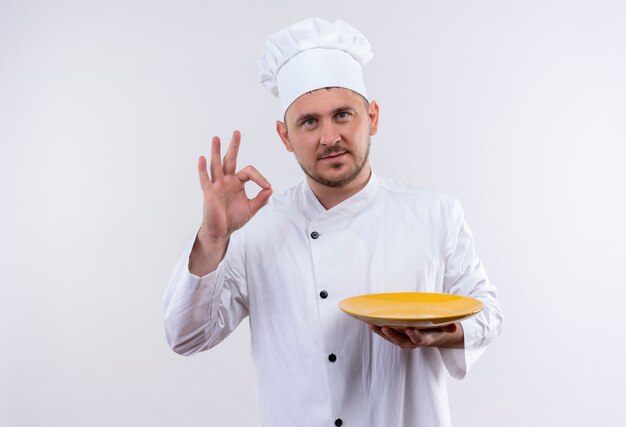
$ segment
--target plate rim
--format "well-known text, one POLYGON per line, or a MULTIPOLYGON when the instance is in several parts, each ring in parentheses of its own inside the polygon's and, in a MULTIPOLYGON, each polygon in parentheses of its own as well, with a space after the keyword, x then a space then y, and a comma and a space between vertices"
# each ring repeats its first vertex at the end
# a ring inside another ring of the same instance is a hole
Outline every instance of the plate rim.
POLYGON ((484 303, 478 299, 468 296, 439 292, 416 292, 407 291, 403 292, 388 292, 368 294, 357 295, 342 299, 338 304, 338 307, 345 313, 351 316, 361 319, 383 320, 396 322, 399 321, 419 321, 423 322, 436 321, 443 322, 461 320, 472 316, 480 312, 484 309, 484 303), (345 308, 344 303, 349 300, 362 297, 368 297, 382 295, 389 295, 392 294, 405 294, 439 295, 446 295, 466 299, 470 299, 478 303, 476 308, 461 314, 442 316, 435 316, 427 319, 408 316, 400 317, 376 316, 369 316, 358 313, 356 313, 345 308))

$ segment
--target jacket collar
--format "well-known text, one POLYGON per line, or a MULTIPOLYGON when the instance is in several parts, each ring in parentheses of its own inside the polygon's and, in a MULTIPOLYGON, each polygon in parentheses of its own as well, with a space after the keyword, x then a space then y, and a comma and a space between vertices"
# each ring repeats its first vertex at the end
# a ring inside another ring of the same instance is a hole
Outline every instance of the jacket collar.
POLYGON ((306 180, 301 184, 302 206, 305 216, 311 221, 320 219, 337 220, 352 216, 367 207, 373 200, 376 194, 378 185, 378 177, 372 172, 366 186, 357 193, 330 209, 325 209, 315 195, 306 180))

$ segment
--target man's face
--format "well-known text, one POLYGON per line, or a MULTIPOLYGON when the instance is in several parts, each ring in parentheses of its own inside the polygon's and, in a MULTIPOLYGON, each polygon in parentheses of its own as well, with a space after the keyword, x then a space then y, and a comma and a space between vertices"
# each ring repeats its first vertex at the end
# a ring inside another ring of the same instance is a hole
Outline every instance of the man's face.
POLYGON ((302 169, 309 178, 325 186, 332 187, 343 187, 365 174, 369 175, 370 171, 368 159, 370 136, 376 134, 378 119, 378 107, 374 100, 369 106, 362 96, 350 90, 342 88, 329 88, 318 90, 302 95, 288 108, 285 118, 286 122, 277 122, 277 130, 288 151, 293 152, 302 169))

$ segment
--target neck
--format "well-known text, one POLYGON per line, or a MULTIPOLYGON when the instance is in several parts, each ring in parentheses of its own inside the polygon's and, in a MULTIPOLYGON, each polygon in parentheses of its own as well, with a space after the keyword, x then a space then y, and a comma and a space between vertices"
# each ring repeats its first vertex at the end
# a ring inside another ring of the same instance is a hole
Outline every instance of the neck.
POLYGON ((328 210, 346 200, 363 189, 367 184, 371 176, 371 168, 368 163, 354 180, 344 186, 338 187, 329 187, 321 184, 307 176, 307 182, 318 200, 326 210, 328 210))

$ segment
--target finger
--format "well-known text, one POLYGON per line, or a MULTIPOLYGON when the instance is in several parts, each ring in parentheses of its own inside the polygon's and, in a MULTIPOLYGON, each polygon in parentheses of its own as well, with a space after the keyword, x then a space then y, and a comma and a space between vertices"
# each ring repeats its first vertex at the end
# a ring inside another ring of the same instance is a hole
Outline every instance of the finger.
POLYGON ((442 327, 431 328, 420 330, 412 329, 414 328, 407 329, 407 334, 413 343, 421 347, 437 346, 443 337, 448 334, 454 334, 457 330, 457 324, 450 324, 442 327))
POLYGON ((198 162, 198 172, 200 184, 203 191, 207 189, 211 185, 211 181, 207 171, 207 162, 205 156, 200 156, 198 162))
POLYGON ((371 331, 378 335, 387 341, 389 341, 388 337, 382 333, 381 329, 382 328, 375 325, 369 325, 371 331))
POLYGON ((441 327, 431 328, 418 331, 418 329, 407 334, 416 345, 428 347, 441 345, 451 335, 455 334, 460 326, 456 324, 451 324, 441 327))
POLYGON ((408 337, 414 345, 419 346, 425 346, 428 344, 428 340, 429 336, 427 332, 424 332, 413 328, 409 328, 405 331, 408 337))
POLYGON ((225 175, 235 174, 236 170, 236 166, 241 137, 240 132, 235 130, 233 133, 228 149, 224 157, 223 166, 223 171, 225 175))
POLYGON ((441 328, 442 332, 453 333, 455 333, 456 332, 458 328, 456 323, 452 323, 441 328))
POLYGON ((402 334, 389 327, 383 327, 381 330, 388 338, 391 342, 401 347, 405 348, 409 348, 415 346, 406 334, 402 334))
POLYGON ((264 189, 259 192, 255 198, 249 200, 249 206, 252 214, 254 215, 268 202, 270 197, 272 193, 272 188, 268 189, 264 189))
POLYGON ((212 141, 211 152, 211 160, 210 167, 211 179, 213 183, 223 177, 223 170, 221 161, 220 146, 220 139, 217 137, 213 137, 212 141))
POLYGON ((264 189, 270 189, 271 185, 267 179, 262 175, 252 166, 248 166, 237 173, 237 177, 244 183, 250 181, 252 181, 264 189))

